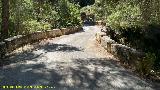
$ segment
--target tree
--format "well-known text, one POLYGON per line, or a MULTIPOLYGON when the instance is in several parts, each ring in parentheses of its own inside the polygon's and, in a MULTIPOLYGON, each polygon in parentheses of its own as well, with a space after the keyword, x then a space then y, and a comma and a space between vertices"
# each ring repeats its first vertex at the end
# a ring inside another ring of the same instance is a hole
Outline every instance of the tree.
POLYGON ((2 2, 2 22, 1 26, 2 24, 1 28, 2 30, 1 29, 2 39, 4 39, 8 37, 9 25, 9 0, 1 0, 2 2))
POLYGON ((86 5, 93 5, 95 2, 95 0, 69 0, 70 2, 75 3, 80 3, 78 4, 82 7, 88 6, 86 5))

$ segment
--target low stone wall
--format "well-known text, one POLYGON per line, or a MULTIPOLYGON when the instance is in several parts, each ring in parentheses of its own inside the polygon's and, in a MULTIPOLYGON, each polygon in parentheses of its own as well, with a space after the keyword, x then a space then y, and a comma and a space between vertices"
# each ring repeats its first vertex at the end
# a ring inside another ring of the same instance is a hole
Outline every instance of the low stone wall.
POLYGON ((108 52, 119 58, 122 63, 129 64, 131 66, 135 66, 137 59, 138 61, 141 60, 145 55, 145 53, 141 52, 139 52, 136 50, 127 46, 120 44, 119 44, 113 40, 109 37, 104 34, 106 33, 100 32, 96 34, 96 39, 99 44, 101 44, 101 46, 105 48, 108 52))
POLYGON ((18 35, 4 40, 4 42, 0 42, 0 58, 2 58, 7 52, 11 52, 17 48, 21 47, 26 44, 36 42, 40 40, 42 40, 48 38, 54 38, 60 36, 69 34, 77 32, 82 30, 82 27, 77 26, 75 27, 71 27, 59 29, 48 30, 44 31, 39 31, 26 35, 18 35))
POLYGON ((46 31, 46 37, 44 38, 53 38, 63 35, 60 29, 52 29, 54 30, 50 30, 46 31))

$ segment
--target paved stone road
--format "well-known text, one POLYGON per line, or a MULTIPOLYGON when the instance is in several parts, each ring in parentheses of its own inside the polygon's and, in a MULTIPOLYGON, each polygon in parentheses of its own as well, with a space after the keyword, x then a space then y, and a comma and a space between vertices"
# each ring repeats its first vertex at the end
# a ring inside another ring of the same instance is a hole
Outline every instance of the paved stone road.
POLYGON ((53 87, 51 90, 129 90, 152 90, 151 85, 140 79, 130 72, 121 67, 113 56, 107 53, 104 53, 103 49, 97 47, 95 43, 95 33, 101 29, 95 26, 88 26, 84 27, 84 31, 73 34, 63 36, 52 39, 46 41, 42 41, 37 49, 32 51, 18 54, 9 58, 10 61, 15 61, 12 64, 4 66, 0 68, 0 85, 30 85, 34 86, 39 85, 43 85, 53 87))

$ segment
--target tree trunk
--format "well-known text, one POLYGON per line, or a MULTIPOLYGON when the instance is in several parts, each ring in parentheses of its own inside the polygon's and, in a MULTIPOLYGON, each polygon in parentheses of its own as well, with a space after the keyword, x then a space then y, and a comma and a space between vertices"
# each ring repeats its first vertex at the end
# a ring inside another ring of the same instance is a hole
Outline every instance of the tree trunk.
POLYGON ((149 24, 151 17, 151 0, 143 0, 141 3, 141 7, 140 8, 142 12, 142 16, 143 22, 142 23, 144 27, 145 30, 149 24))
POLYGON ((2 2, 2 22, 1 26, 2 24, 1 28, 2 30, 1 29, 2 39, 4 39, 8 37, 9 29, 9 0, 1 0, 2 2))

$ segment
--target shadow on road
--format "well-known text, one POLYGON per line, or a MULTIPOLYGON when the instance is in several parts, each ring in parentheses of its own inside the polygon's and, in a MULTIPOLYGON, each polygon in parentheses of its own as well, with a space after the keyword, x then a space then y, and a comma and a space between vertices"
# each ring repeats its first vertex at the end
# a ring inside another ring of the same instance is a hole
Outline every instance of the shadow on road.
POLYGON ((40 63, 30 64, 22 64, 10 67, 2 68, 0 70, 0 81, 1 79, 0 85, 45 85, 55 87, 55 90, 59 89, 62 90, 82 90, 86 89, 90 90, 97 89, 106 89, 104 90, 111 89, 119 89, 123 90, 134 89, 140 88, 138 89, 146 88, 146 90, 148 86, 149 85, 144 82, 138 78, 133 75, 133 74, 128 72, 120 67, 116 61, 111 60, 104 58, 90 58, 86 59, 81 58, 77 59, 73 59, 73 62, 66 63, 58 62, 53 63, 52 66, 54 66, 54 68, 47 68, 47 65, 44 63, 38 64, 40 63))
POLYGON ((56 52, 54 51, 63 52, 71 52, 78 51, 82 51, 82 49, 80 49, 80 48, 69 45, 63 44, 58 44, 48 43, 46 44, 42 46, 41 45, 39 49, 41 49, 47 52, 56 52))
POLYGON ((82 51, 84 50, 78 47, 75 47, 70 45, 64 44, 60 44, 48 43, 44 45, 40 45, 35 48, 35 50, 28 52, 24 52, 11 55, 6 58, 0 62, 0 66, 8 65, 12 63, 22 62, 27 60, 38 61, 38 57, 39 59, 44 53, 51 52, 73 52, 78 51, 82 51))

